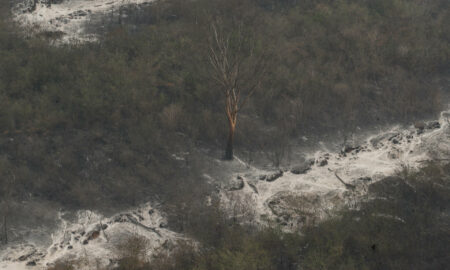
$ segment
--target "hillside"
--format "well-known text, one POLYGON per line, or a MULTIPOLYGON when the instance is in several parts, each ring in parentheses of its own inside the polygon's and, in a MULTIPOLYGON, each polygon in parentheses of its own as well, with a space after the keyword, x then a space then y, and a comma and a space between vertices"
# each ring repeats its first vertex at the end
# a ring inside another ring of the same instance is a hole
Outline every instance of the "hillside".
POLYGON ((441 269, 448 260, 443 251, 447 238, 450 80, 450 11, 448 1, 395 0, 351 1, 200 0, 128 1, 101 0, 3 1, 0 8, 0 269, 294 269, 441 269), (399 244, 402 229, 418 237, 399 244))

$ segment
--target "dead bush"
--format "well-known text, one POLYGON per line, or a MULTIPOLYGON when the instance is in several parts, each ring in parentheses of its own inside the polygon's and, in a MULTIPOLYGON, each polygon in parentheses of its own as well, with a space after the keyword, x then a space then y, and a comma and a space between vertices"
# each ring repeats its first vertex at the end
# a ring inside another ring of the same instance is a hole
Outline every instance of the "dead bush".
POLYGON ((136 235, 134 235, 125 239, 119 243, 116 247, 116 252, 119 259, 119 265, 118 269, 123 270, 133 270, 144 269, 148 262, 147 258, 148 246, 148 240, 144 238, 140 237, 136 235))
POLYGON ((182 105, 173 103, 164 108, 160 115, 160 119, 163 125, 165 125, 168 129, 173 130, 175 130, 180 127, 181 122, 182 124, 183 112, 182 105))

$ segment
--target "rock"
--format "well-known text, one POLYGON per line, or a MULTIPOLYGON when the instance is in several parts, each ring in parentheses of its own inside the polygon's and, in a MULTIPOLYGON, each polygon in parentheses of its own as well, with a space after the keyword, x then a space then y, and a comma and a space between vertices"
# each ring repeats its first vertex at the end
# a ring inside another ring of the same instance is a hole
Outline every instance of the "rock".
POLYGON ((437 121, 433 121, 426 124, 426 129, 439 129, 441 127, 439 122, 437 121))
POLYGON ((242 177, 241 176, 237 176, 237 178, 230 180, 226 188, 229 191, 233 191, 240 190, 244 188, 244 181, 242 177))
POLYGON ((311 169, 311 166, 306 164, 304 164, 296 166, 291 169, 291 173, 296 174, 304 174, 311 169))
POLYGON ((88 240, 84 240, 82 243, 83 245, 87 245, 88 244, 88 240))
POLYGON ((283 172, 284 171, 280 170, 276 172, 271 174, 267 175, 265 179, 268 182, 272 182, 276 180, 282 176, 283 176, 283 172))
POLYGON ((340 154, 345 157, 349 154, 351 153, 356 154, 364 150, 364 147, 363 147, 359 145, 355 146, 349 145, 347 145, 343 147, 340 154))
POLYGON ((86 239, 89 241, 93 240, 99 237, 100 235, 100 231, 108 228, 108 225, 104 224, 96 224, 94 228, 89 232, 86 235, 86 239))
POLYGON ((155 211, 154 209, 150 209, 148 212, 149 215, 153 215, 155 211))
POLYGON ((398 159, 400 154, 398 150, 394 149, 393 151, 388 152, 388 158, 393 159, 398 159))
POLYGON ((27 251, 27 253, 23 255, 18 258, 19 261, 23 261, 27 260, 31 257, 36 254, 36 251, 33 247, 31 250, 27 251))
POLYGON ((87 240, 90 241, 96 239, 100 236, 100 232, 98 231, 92 231, 92 232, 88 234, 87 240))
POLYGON ((126 215, 122 214, 120 214, 118 215, 113 218, 113 222, 116 223, 121 223, 126 222, 128 221, 128 217, 127 219, 126 215))
POLYGON ((390 140, 395 137, 399 135, 399 133, 392 132, 388 133, 382 134, 371 139, 370 142, 371 143, 373 147, 377 148, 381 146, 382 146, 382 144, 381 142, 385 140, 390 140))
POLYGON ((83 10, 79 10, 74 12, 70 15, 82 17, 89 15, 88 14, 86 11, 83 10))
POLYGON ((259 194, 258 190, 255 183, 254 182, 250 182, 249 180, 248 184, 251 189, 257 194, 259 194))
POLYGON ((419 130, 421 130, 425 129, 426 126, 424 122, 416 122, 415 124, 414 122, 414 127, 419 130))
POLYGON ((395 137, 392 141, 393 144, 399 144, 400 143, 395 137))
POLYGON ((25 255, 23 255, 18 258, 19 261, 23 261, 27 259, 29 256, 25 255))
POLYGON ((361 177, 356 180, 366 182, 371 182, 372 180, 372 178, 370 177, 361 177))
POLYGON ((70 250, 73 249, 73 246, 70 245, 66 248, 70 250))
POLYGON ((322 167, 328 165, 328 163, 327 159, 323 159, 321 160, 317 160, 317 163, 319 167, 322 167))
POLYGON ((161 222, 159 226, 161 228, 167 228, 168 226, 169 225, 165 222, 161 222))
POLYGON ((31 261, 27 263, 26 266, 36 266, 36 262, 35 261, 31 261))
POLYGON ((312 164, 314 164, 314 160, 307 160, 301 164, 294 167, 289 171, 294 174, 303 174, 305 173, 311 169, 312 164))
POLYGON ((356 150, 360 150, 361 148, 362 147, 358 146, 345 145, 342 150, 342 153, 349 153, 356 150))

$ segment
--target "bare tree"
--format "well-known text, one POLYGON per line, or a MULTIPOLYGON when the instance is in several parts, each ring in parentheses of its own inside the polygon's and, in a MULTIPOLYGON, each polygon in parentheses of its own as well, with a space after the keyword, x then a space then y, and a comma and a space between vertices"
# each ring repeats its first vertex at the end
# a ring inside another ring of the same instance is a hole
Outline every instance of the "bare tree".
POLYGON ((354 147, 355 141, 355 136, 357 128, 358 100, 360 100, 360 96, 359 92, 350 92, 349 86, 345 85, 341 87, 345 94, 345 102, 342 107, 342 114, 344 117, 343 130, 343 137, 342 150, 344 150, 348 147, 354 147))
POLYGON ((264 53, 257 50, 257 39, 244 30, 243 22, 237 23, 227 31, 220 23, 216 21, 210 24, 210 34, 208 39, 209 51, 208 57, 211 68, 211 76, 219 86, 225 99, 225 112, 228 120, 229 130, 225 153, 225 159, 229 160, 233 159, 233 146, 234 138, 237 122, 237 116, 239 112, 247 103, 249 99, 259 87, 266 71, 266 58, 264 53))

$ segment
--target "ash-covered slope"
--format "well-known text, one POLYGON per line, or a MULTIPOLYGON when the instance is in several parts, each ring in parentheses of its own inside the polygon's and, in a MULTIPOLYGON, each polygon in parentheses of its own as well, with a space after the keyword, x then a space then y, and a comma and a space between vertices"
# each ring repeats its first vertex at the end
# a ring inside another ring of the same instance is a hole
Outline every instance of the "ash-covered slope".
POLYGON ((102 267, 113 266, 116 262, 116 249, 119 244, 131 236, 136 236, 147 240, 148 246, 147 252, 149 257, 159 252, 170 252, 177 240, 184 238, 166 228, 167 222, 160 212, 148 203, 137 208, 108 217, 99 214, 88 210, 80 211, 73 213, 59 213, 58 217, 60 225, 51 236, 51 245, 43 245, 36 241, 32 237, 22 244, 10 246, 0 252, 0 269, 41 269, 45 269, 58 261, 74 261, 78 263, 77 269, 91 269, 95 264, 102 267))
POLYGON ((222 191, 224 204, 230 209, 236 209, 236 203, 246 205, 241 215, 250 215, 254 221, 264 223, 275 223, 287 230, 294 230, 304 225, 333 215, 334 211, 343 206, 355 207, 367 192, 369 185, 402 170, 402 168, 419 168, 428 160, 448 159, 450 155, 450 130, 449 123, 450 111, 442 113, 439 121, 433 121, 425 123, 419 123, 406 129, 395 127, 382 133, 368 137, 363 144, 346 147, 340 152, 334 152, 323 149, 305 156, 305 160, 294 166, 290 170, 270 171, 261 170, 253 167, 234 174, 222 191))
MULTIPOLYGON (((232 162, 210 159, 204 162, 203 178, 217 186, 217 192, 221 197, 223 207, 243 222, 249 222, 262 225, 273 224, 279 225, 285 230, 294 231, 306 224, 326 218, 335 214, 335 210, 345 206, 356 207, 360 201, 365 199, 369 185, 394 174, 403 167, 419 168, 428 160, 448 159, 450 155, 450 110, 442 113, 439 121, 420 123, 405 129, 397 127, 369 137, 362 144, 346 147, 340 152, 327 151, 325 148, 305 155, 305 159, 290 169, 275 171, 260 169, 249 165, 238 159, 232 162)), ((88 269, 94 265, 111 266, 115 264, 116 258, 115 248, 120 241, 131 235, 136 235, 147 239, 150 247, 148 253, 149 258, 159 251, 170 251, 177 241, 186 238, 169 230, 164 215, 147 203, 146 205, 108 217, 87 210, 74 213, 60 213, 58 217, 60 226, 52 235, 50 245, 39 244, 31 238, 21 244, 14 244, 0 251, 0 269, 42 269, 58 260, 74 260, 85 262, 78 269, 88 269)), ((183 162, 185 158, 174 154, 174 158, 183 162)))
POLYGON ((87 25, 94 20, 100 20, 104 17, 113 15, 120 16, 119 12, 122 7, 131 6, 138 8, 153 1, 154 0, 26 0, 19 3, 13 8, 14 18, 29 34, 35 34, 44 33, 57 39, 63 42, 84 41, 91 41, 96 39, 96 34, 86 30, 87 25))

